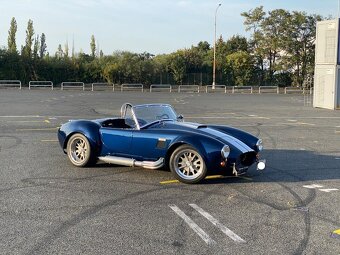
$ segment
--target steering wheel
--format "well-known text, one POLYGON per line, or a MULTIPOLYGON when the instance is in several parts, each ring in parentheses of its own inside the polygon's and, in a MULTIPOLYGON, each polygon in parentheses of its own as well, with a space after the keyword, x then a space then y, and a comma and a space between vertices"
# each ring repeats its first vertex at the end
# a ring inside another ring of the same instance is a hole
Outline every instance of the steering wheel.
POLYGON ((169 115, 164 113, 164 114, 157 116, 157 119, 161 120, 164 119, 170 119, 169 115))

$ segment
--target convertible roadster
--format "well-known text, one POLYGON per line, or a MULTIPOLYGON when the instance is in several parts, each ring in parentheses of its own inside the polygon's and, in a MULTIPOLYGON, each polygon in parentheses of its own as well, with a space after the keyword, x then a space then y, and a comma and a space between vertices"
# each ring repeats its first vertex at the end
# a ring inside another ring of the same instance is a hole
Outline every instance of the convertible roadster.
POLYGON ((265 160, 260 160, 259 152, 263 149, 262 140, 254 136, 238 129, 226 126, 197 124, 183 121, 183 116, 177 115, 172 106, 165 104, 146 104, 133 106, 126 102, 121 108, 121 116, 117 118, 110 118, 94 120, 72 120, 62 125, 57 132, 60 145, 73 165, 83 167, 94 164, 99 160, 111 164, 129 166, 135 166, 152 169, 156 169, 164 167, 169 168, 175 177, 180 181, 186 183, 196 183, 205 178, 207 174, 238 175, 244 174, 252 164, 257 163, 257 169, 262 171, 265 167, 265 160))

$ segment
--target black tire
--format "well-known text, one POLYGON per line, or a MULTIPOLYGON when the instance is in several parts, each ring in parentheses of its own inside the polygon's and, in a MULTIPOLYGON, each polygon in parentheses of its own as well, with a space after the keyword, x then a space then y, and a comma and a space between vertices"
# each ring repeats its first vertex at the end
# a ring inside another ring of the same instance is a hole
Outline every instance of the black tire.
POLYGON ((89 142, 87 138, 83 135, 79 133, 77 133, 72 135, 68 141, 67 146, 67 153, 68 157, 72 164, 78 167, 84 167, 89 166, 95 163, 96 160, 93 151, 89 142))
POLYGON ((207 168, 203 158, 200 154, 196 149, 189 145, 181 145, 173 152, 170 158, 169 163, 169 167, 171 171, 178 180, 184 183, 190 184, 197 183, 204 179, 207 173, 207 168))

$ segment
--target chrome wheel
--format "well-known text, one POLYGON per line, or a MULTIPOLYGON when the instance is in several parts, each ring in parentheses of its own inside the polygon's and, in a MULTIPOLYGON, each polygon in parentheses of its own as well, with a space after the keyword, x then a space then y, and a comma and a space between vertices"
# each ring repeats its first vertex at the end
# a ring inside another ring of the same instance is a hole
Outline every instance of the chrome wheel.
POLYGON ((175 173, 179 180, 188 183, 195 183, 201 180, 205 177, 206 173, 206 168, 205 163, 201 155, 192 147, 187 145, 183 145, 176 149, 173 154, 170 161, 170 169, 175 173))
POLYGON ((67 153, 71 163, 77 166, 84 166, 88 164, 90 160, 91 156, 91 150, 90 145, 87 139, 84 135, 80 134, 74 134, 70 139, 67 146, 67 153))

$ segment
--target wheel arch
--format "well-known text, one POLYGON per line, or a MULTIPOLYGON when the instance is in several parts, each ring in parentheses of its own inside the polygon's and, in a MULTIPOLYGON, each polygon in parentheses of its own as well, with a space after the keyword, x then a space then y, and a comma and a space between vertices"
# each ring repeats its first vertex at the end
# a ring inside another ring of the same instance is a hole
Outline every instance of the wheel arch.
POLYGON ((84 135, 88 140, 90 144, 93 149, 94 153, 98 154, 100 152, 102 144, 99 130, 100 126, 97 124, 93 122, 87 121, 82 121, 74 124, 78 124, 73 128, 69 128, 63 144, 63 147, 64 153, 67 146, 69 140, 73 135, 78 133, 84 135))
POLYGON ((183 137, 182 139, 179 139, 173 142, 169 147, 166 154, 165 160, 165 164, 168 168, 170 158, 174 151, 179 147, 183 145, 188 145, 192 147, 198 151, 201 155, 206 163, 207 165, 210 161, 208 155, 208 153, 204 145, 204 141, 203 141, 200 139, 187 138, 183 137))

